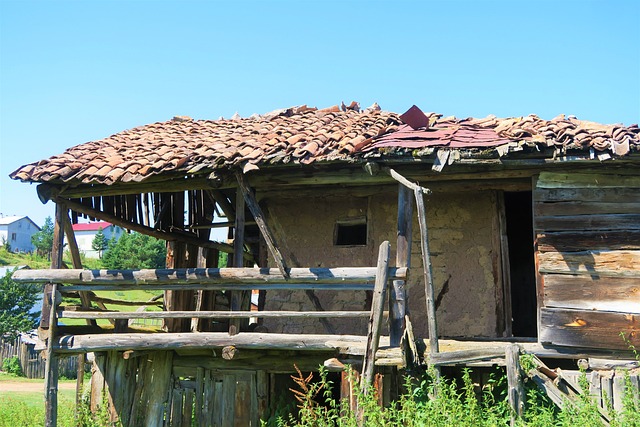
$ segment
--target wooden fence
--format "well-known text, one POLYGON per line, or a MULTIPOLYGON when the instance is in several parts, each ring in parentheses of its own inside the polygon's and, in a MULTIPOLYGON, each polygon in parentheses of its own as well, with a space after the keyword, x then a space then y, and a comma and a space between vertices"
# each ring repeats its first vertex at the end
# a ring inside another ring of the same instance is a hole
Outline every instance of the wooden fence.
MULTIPOLYGON (((45 374, 45 361, 42 357, 41 352, 34 350, 35 345, 30 343, 24 342, 19 337, 14 340, 6 341, 0 341, 0 368, 3 364, 5 359, 14 357, 18 357, 23 374, 26 378, 44 378, 45 374)), ((71 356, 69 357, 63 357, 59 358, 59 375, 70 379, 77 377, 77 356, 71 356)))

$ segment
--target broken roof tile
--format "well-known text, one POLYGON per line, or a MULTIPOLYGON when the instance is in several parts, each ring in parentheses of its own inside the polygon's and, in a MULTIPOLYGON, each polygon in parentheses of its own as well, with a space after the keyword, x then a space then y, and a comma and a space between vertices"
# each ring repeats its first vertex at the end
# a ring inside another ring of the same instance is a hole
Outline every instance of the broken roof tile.
POLYGON ((305 164, 324 161, 353 161, 375 155, 432 155, 434 146, 457 150, 495 148, 508 143, 560 147, 579 149, 614 150, 617 156, 640 150, 640 130, 637 126, 607 125, 560 116, 548 121, 534 115, 502 119, 491 116, 482 119, 446 117, 435 113, 424 113, 422 126, 415 130, 402 122, 398 114, 373 108, 360 112, 345 106, 345 112, 336 106, 318 110, 314 107, 301 106, 280 110, 261 116, 231 120, 197 120, 184 117, 133 128, 100 140, 71 147, 62 154, 21 167, 10 175, 14 179, 35 182, 67 182, 73 185, 96 183, 139 182, 153 175, 168 173, 209 173, 218 168, 239 168, 247 165, 298 163, 305 164), (408 153, 416 148, 418 154, 408 153))

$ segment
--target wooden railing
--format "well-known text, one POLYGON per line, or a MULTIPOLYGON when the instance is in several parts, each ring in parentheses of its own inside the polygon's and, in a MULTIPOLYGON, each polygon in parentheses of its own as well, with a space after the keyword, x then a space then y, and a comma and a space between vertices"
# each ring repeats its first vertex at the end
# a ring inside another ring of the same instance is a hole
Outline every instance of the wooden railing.
MULTIPOLYGON (((374 291, 376 282, 381 276, 385 276, 378 298, 383 298, 389 280, 406 280, 408 268, 388 267, 389 256, 388 241, 380 246, 387 249, 380 256, 377 267, 323 268, 287 268, 289 278, 285 278, 278 269, 260 268, 198 268, 142 270, 77 270, 72 269, 46 270, 18 270, 13 277, 15 281, 23 283, 54 283, 62 285, 59 289, 69 292, 79 291, 168 290, 222 290, 229 291, 252 290, 291 290, 374 291)), ((101 309, 82 309, 78 307, 68 308, 56 306, 56 317, 79 319, 160 319, 183 318, 206 318, 214 320, 248 318, 359 318, 372 316, 371 311, 225 311, 138 311, 126 312, 101 309)), ((376 308, 375 297, 371 307, 376 308)), ((385 306, 380 302, 380 310, 385 306)))

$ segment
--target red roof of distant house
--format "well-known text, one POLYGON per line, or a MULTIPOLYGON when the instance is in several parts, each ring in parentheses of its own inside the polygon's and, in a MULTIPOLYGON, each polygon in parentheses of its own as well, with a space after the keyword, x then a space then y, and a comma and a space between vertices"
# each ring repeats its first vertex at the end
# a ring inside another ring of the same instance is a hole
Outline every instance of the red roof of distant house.
POLYGON ((76 231, 97 231, 101 228, 103 230, 112 225, 111 223, 103 221, 100 222, 84 223, 73 224, 73 230, 76 231))

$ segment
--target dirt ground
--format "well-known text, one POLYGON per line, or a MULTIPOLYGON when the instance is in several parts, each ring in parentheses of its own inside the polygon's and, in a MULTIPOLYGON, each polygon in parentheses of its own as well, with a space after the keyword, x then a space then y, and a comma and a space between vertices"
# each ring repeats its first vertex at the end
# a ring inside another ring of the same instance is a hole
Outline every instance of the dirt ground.
MULTIPOLYGON (((0 384, 0 392, 44 392, 44 383, 32 382, 8 381, 2 381, 0 384)), ((75 390, 75 383, 66 383, 59 383, 58 388, 62 390, 75 390)))

